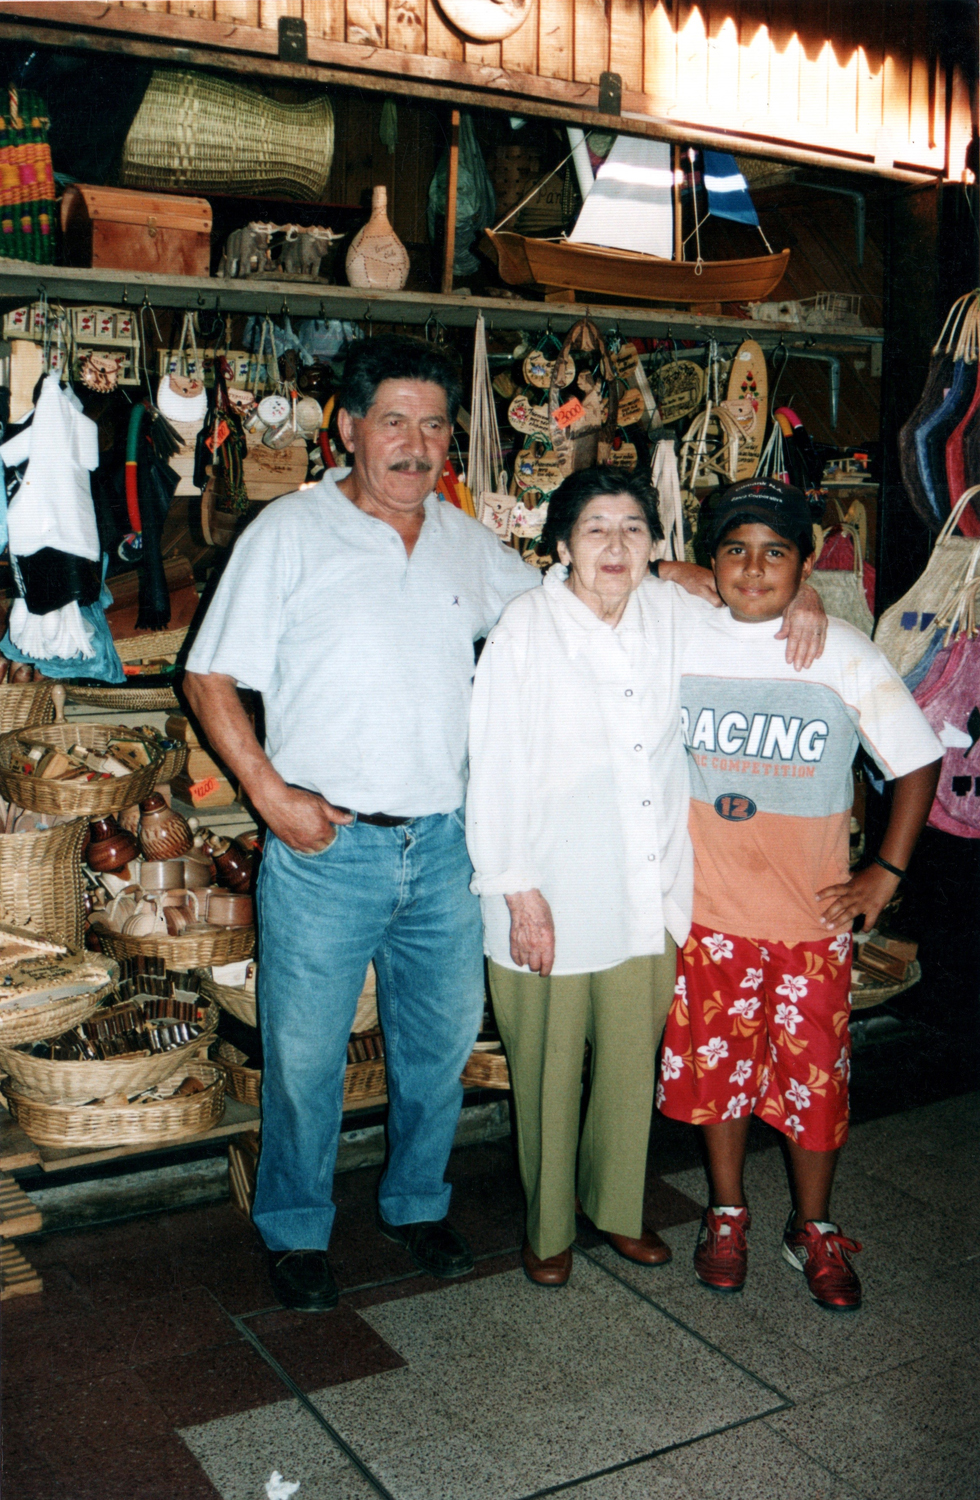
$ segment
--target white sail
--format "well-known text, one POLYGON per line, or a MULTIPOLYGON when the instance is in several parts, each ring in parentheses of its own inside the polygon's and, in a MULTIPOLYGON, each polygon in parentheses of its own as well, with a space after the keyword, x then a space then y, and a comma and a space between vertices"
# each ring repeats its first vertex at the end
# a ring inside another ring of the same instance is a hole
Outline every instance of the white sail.
POLYGON ((585 201, 576 223, 568 238, 572 242, 590 244, 670 258, 673 250, 673 218, 671 152, 669 143, 618 134, 608 156, 598 170, 594 186, 585 201))

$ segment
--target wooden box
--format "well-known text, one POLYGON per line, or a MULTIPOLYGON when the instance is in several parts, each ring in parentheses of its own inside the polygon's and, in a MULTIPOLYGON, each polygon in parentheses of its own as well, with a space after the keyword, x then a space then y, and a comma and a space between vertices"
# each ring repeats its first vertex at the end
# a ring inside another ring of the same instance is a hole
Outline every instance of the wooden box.
POLYGON ((66 262, 72 265, 96 268, 102 267, 203 277, 210 275, 211 233, 212 218, 210 205, 203 199, 139 192, 116 188, 74 184, 67 188, 61 201, 61 224, 66 262))

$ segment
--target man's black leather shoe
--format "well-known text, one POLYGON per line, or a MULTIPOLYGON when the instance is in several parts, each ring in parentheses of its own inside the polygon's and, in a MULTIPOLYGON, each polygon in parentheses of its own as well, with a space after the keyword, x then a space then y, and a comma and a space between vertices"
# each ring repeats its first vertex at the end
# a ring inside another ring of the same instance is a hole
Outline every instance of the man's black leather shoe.
POLYGON ((473 1256, 464 1239, 451 1227, 446 1219, 439 1221, 425 1221, 402 1225, 390 1225, 379 1213, 377 1220, 379 1230, 387 1238, 406 1247, 417 1266, 428 1274, 443 1279, 450 1279, 466 1275, 474 1269, 473 1256))
POLYGON ((270 1278, 277 1301, 284 1307, 298 1311, 316 1313, 331 1310, 338 1304, 339 1290, 328 1263, 326 1251, 309 1249, 284 1252, 269 1252, 269 1268, 270 1278))

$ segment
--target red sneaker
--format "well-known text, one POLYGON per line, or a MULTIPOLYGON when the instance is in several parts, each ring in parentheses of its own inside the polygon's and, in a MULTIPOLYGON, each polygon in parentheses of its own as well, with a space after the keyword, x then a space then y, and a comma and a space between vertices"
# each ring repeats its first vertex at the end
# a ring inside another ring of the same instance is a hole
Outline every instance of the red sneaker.
POLYGON ((812 1299, 827 1310, 842 1312, 854 1311, 860 1307, 862 1299, 860 1282, 850 1262, 849 1256, 862 1250, 861 1244, 842 1235, 839 1226, 807 1221, 802 1231, 792 1228, 795 1215, 791 1214, 783 1237, 782 1256, 789 1264, 804 1273, 812 1299))
POLYGON ((747 1255, 746 1232, 752 1222, 747 1208, 739 1208, 736 1213, 719 1213, 710 1208, 704 1212, 694 1254, 694 1267, 698 1279, 712 1290, 724 1293, 738 1292, 743 1287, 747 1270, 747 1255))

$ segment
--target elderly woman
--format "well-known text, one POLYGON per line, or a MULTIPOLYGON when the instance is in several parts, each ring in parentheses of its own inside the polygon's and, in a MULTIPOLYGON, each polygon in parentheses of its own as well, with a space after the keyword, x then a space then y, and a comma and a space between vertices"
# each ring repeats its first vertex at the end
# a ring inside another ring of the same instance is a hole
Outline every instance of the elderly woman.
MULTIPOLYGON (((537 588, 510 603, 488 639, 476 673, 471 721, 467 838, 482 906, 493 1004, 511 1070, 521 1174, 527 1199, 527 1232, 522 1257, 527 1277, 543 1286, 564 1286, 570 1275, 577 1203, 621 1255, 649 1266, 668 1262, 671 1250, 641 1220, 655 1076, 655 1055, 674 990, 676 948, 689 935, 692 895, 692 853, 687 831, 688 781, 679 702, 678 646, 684 632, 694 629, 710 605, 651 575, 651 552, 660 531, 654 491, 641 480, 604 467, 570 475, 552 496, 541 550, 560 559, 537 588), (580 1132, 582 1070, 587 1041, 591 1047, 591 1085, 587 1114, 580 1132)), ((786 655, 797 653, 797 628, 786 655)))

